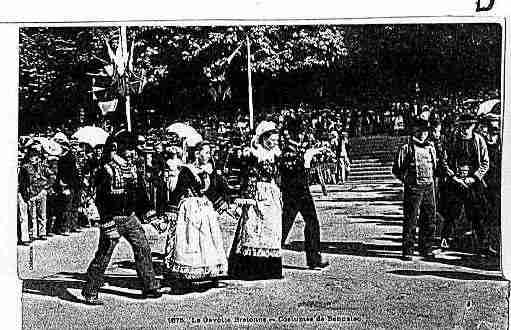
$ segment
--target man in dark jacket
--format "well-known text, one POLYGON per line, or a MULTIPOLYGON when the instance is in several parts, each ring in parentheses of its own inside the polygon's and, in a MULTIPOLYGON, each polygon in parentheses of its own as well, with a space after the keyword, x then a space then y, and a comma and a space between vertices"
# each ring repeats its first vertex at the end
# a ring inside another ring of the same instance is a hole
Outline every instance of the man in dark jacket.
MULTIPOLYGON (((440 169, 445 168, 446 160, 445 149, 446 151, 446 139, 442 132, 442 123, 440 119, 436 118, 431 120, 430 121, 430 130, 428 138, 435 148, 436 154, 438 161, 438 168, 440 169)), ((448 208, 446 203, 447 189, 447 179, 444 173, 439 170, 435 179, 435 187, 437 211, 437 223, 435 226, 435 236, 441 234, 437 232, 441 227, 440 223, 444 221, 444 216, 448 208)))
POLYGON ((56 229, 58 233, 66 234, 70 232, 77 231, 78 227, 78 210, 80 199, 80 177, 78 171, 76 158, 71 149, 67 138, 62 133, 58 133, 54 139, 62 146, 63 153, 58 160, 57 168, 57 180, 59 189, 59 193, 61 197, 60 210, 57 220, 56 229))
POLYGON ((23 199, 28 204, 28 215, 30 227, 30 239, 38 239, 45 240, 47 233, 46 229, 47 223, 46 206, 47 208, 47 185, 48 183, 47 174, 43 166, 39 151, 34 146, 28 150, 25 162, 20 169, 19 178, 19 191, 23 199))
POLYGON ((448 178, 447 195, 448 211, 446 215, 446 222, 442 230, 443 241, 448 239, 451 235, 455 220, 459 218, 462 209, 464 209, 467 219, 471 224, 476 236, 480 251, 484 254, 495 254, 494 250, 488 245, 487 236, 487 231, 485 227, 488 215, 488 204, 486 196, 486 188, 485 177, 488 171, 490 163, 486 142, 482 136, 474 132, 474 128, 477 121, 473 114, 462 114, 457 122, 457 130, 446 151, 446 162, 444 171, 448 178))
POLYGON ((162 296, 158 289, 159 285, 156 280, 151 258, 151 250, 140 221, 139 217, 149 217, 152 212, 150 203, 144 190, 141 179, 138 174, 134 161, 136 155, 135 146, 136 139, 132 134, 126 131, 122 131, 109 139, 105 147, 107 153, 112 151, 112 159, 104 165, 97 177, 96 203, 100 216, 100 235, 98 249, 87 271, 88 280, 82 291, 86 303, 96 305, 103 304, 98 298, 98 292, 104 281, 104 273, 110 261, 113 251, 122 235, 132 247, 138 276, 143 283, 143 298, 157 298, 162 296))
POLYGON ((419 240, 418 245, 420 254, 426 258, 434 258, 432 250, 435 225, 436 210, 434 182, 437 169, 437 161, 435 148, 432 143, 427 140, 429 130, 427 120, 416 118, 411 122, 412 134, 409 142, 401 146, 396 156, 393 167, 393 174, 404 183, 404 201, 403 209, 404 213, 403 234, 403 249, 402 251, 404 260, 411 260, 414 252, 415 239, 417 224, 419 225, 419 240))
POLYGON ((283 206, 282 223, 282 245, 284 245, 290 230, 298 213, 301 213, 305 223, 304 229, 306 258, 308 267, 312 269, 317 268, 324 268, 328 266, 329 262, 322 259, 320 252, 320 230, 318 218, 314 202, 309 187, 306 168, 305 157, 306 150, 293 141, 298 141, 298 133, 301 125, 299 119, 289 119, 285 127, 288 134, 283 137, 281 164, 280 168, 282 185, 281 184, 283 206))

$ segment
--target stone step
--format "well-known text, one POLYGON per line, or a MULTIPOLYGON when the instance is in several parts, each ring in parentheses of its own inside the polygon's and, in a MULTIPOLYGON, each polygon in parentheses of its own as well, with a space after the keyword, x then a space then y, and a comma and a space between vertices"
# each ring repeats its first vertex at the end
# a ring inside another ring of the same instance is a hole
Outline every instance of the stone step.
MULTIPOLYGON (((366 179, 360 180, 353 180, 353 181, 348 179, 346 182, 347 185, 352 185, 357 186, 367 184, 367 185, 376 184, 394 184, 399 183, 399 181, 395 179, 384 179, 378 180, 374 179, 364 180, 366 179)), ((399 188, 396 188, 396 191, 399 191, 399 188)))
POLYGON ((397 152, 398 151, 384 151, 386 152, 377 153, 367 152, 356 154, 358 153, 350 153, 349 156, 350 159, 380 159, 385 161, 389 161, 393 160, 397 152))
POLYGON ((351 164, 354 165, 361 166, 359 165, 366 166, 392 166, 393 162, 391 161, 387 161, 379 159, 354 159, 350 160, 351 164))
POLYGON ((390 157, 392 159, 397 152, 399 150, 396 148, 397 149, 393 149, 385 150, 387 149, 371 150, 361 150, 352 152, 348 155, 352 158, 383 158, 387 159, 390 157))
POLYGON ((358 165, 377 166, 391 166, 392 164, 392 162, 379 159, 375 159, 369 158, 367 159, 353 159, 350 161, 352 165, 358 165))
POLYGON ((396 178, 391 174, 385 175, 386 174, 372 175, 351 175, 351 173, 348 177, 348 180, 351 181, 356 181, 367 180, 371 181, 388 180, 392 180, 396 178))
POLYGON ((351 146, 350 155, 352 158, 355 155, 379 155, 394 154, 402 144, 406 143, 409 137, 403 136, 404 137, 381 136, 374 136, 372 137, 366 137, 354 138, 350 139, 350 148, 351 146))
POLYGON ((386 157, 390 155, 394 156, 397 151, 397 149, 388 149, 390 150, 383 149, 373 150, 369 149, 364 151, 356 152, 351 152, 350 155, 353 158, 375 158, 386 157))
POLYGON ((388 175, 392 175, 392 172, 389 170, 373 170, 369 171, 361 170, 351 170, 350 172, 350 176, 369 176, 388 175))
POLYGON ((352 172, 361 171, 378 171, 382 170, 389 171, 389 173, 392 169, 392 166, 388 165, 385 165, 373 166, 373 164, 352 164, 352 166, 350 168, 352 172))

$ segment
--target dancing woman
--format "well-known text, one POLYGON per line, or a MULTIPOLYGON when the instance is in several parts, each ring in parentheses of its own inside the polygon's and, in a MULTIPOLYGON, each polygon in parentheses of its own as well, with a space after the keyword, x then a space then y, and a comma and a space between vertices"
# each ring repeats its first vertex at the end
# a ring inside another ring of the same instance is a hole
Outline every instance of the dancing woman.
POLYGON ((242 213, 229 258, 229 274, 232 278, 248 280, 282 278, 281 240, 282 226, 281 222, 282 212, 280 188, 277 184, 279 178, 277 167, 280 151, 278 147, 279 137, 276 124, 272 122, 263 121, 258 126, 250 148, 246 149, 243 154, 243 161, 247 169, 247 174, 242 183, 242 198, 236 201, 238 205, 242 205, 242 213))
POLYGON ((165 262, 166 272, 167 277, 177 279, 177 288, 181 289, 190 287, 192 281, 212 280, 216 282, 217 278, 227 274, 227 259, 225 254, 221 232, 217 220, 218 214, 213 207, 213 203, 206 197, 210 190, 215 188, 211 183, 212 168, 211 163, 211 150, 208 142, 203 142, 197 145, 195 153, 192 153, 188 163, 181 167, 173 194, 177 211, 177 218, 174 225, 169 225, 165 262))

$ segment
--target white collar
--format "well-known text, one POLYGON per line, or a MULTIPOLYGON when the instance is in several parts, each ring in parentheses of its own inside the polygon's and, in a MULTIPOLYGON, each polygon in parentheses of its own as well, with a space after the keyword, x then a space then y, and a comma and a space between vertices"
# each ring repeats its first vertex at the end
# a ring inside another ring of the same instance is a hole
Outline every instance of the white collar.
POLYGON ((265 161, 269 160, 270 161, 274 161, 275 157, 279 157, 281 155, 281 151, 278 147, 272 148, 274 149, 269 150, 265 148, 260 145, 254 145, 256 146, 252 148, 252 153, 257 157, 259 161, 265 161))
POLYGON ((116 154, 115 153, 112 157, 112 160, 118 164, 118 165, 123 166, 127 166, 127 161, 118 155, 116 154))

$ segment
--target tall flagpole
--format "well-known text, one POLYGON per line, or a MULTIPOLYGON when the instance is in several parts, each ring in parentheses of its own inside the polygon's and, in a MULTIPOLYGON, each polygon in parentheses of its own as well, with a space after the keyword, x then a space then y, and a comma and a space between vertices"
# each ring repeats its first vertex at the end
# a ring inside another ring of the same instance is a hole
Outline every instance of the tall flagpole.
POLYGON ((254 113, 253 109, 252 88, 252 83, 251 72, 252 70, 251 65, 251 61, 250 42, 248 34, 246 37, 247 43, 247 63, 248 83, 248 87, 249 109, 249 117, 250 129, 253 130, 254 128, 254 113))
MULTIPOLYGON (((128 82, 125 77, 121 79, 123 79, 126 86, 125 97, 125 106, 127 125, 128 131, 131 132, 132 130, 131 120, 130 97, 129 93, 128 82)), ((125 26, 121 26, 121 44, 120 46, 122 50, 122 53, 123 59, 128 55, 124 52, 127 52, 127 27, 125 26)), ((127 63, 121 63, 126 66, 125 67, 124 75, 126 75, 126 70, 128 70, 127 63)))

